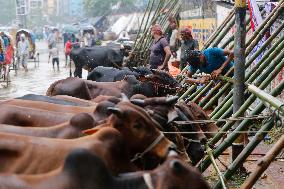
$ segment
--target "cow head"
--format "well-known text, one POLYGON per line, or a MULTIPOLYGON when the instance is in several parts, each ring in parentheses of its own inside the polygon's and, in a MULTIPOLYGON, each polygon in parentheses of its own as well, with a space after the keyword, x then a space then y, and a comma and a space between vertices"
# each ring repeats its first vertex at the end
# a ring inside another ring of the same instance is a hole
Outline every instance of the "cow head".
POLYGON ((178 98, 177 96, 169 97, 162 97, 142 98, 136 95, 136 96, 131 97, 131 102, 141 107, 144 107, 154 120, 155 119, 160 125, 165 126, 169 123, 170 123, 178 117, 178 116, 174 108, 175 103, 177 102, 178 98))
POLYGON ((194 168, 181 161, 179 157, 174 154, 174 156, 169 156, 163 164, 157 168, 151 171, 142 171, 123 174, 118 177, 113 177, 102 159, 95 154, 83 149, 77 149, 70 153, 67 157, 62 171, 60 175, 56 175, 41 183, 44 189, 51 186, 59 187, 57 186, 66 186, 63 188, 106 188, 111 189, 115 188, 120 189, 134 186, 134 188, 157 188, 170 189, 174 188, 179 189, 209 189, 210 187, 199 172, 194 168))
POLYGON ((158 123, 152 120, 150 116, 141 108, 129 102, 124 101, 117 104, 116 108, 109 108, 109 111, 113 113, 110 120, 115 128, 119 130, 125 137, 126 141, 130 148, 136 151, 135 153, 142 153, 153 144, 148 154, 151 154, 163 159, 165 158, 171 148, 175 148, 175 145, 162 135, 158 128, 160 127, 158 123))
MULTIPOLYGON (((171 142, 159 131, 158 127, 160 127, 158 123, 152 120, 150 116, 141 108, 135 105, 128 101, 121 101, 114 107, 108 109, 112 114, 108 121, 110 125, 118 130, 124 137, 133 156, 139 153, 143 153, 157 157, 163 160, 167 155, 170 149, 175 148, 175 145, 171 142)), ((91 129, 85 132, 90 134, 92 133, 91 129)))
MULTIPOLYGON (((181 160, 178 156, 174 155, 173 156, 169 156, 165 162, 160 166, 154 170, 149 173, 149 183, 151 182, 153 186, 153 188, 159 188, 168 189, 176 188, 179 189, 207 189, 211 188, 209 186, 202 176, 195 168, 190 166, 181 160)), ((145 173, 144 176, 145 178, 145 173)))
POLYGON ((142 81, 142 92, 144 87, 146 89, 150 87, 154 94, 151 96, 164 96, 168 94, 175 94, 179 88, 179 84, 169 73, 162 71, 155 70, 151 70, 152 73, 147 75, 141 75, 138 77, 137 78, 141 83, 142 81))

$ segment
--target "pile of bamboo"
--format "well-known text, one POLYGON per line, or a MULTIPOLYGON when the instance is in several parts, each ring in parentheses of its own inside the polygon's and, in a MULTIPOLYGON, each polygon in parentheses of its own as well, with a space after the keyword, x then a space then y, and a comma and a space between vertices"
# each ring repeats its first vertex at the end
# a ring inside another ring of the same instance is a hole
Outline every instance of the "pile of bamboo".
MULTIPOLYGON (((251 55, 253 49, 264 36, 270 28, 284 11, 284 0, 280 0, 278 6, 266 17, 264 21, 252 35, 246 40, 246 49, 245 53, 246 57, 246 65, 245 83, 247 87, 246 93, 247 97, 244 103, 236 113, 233 113, 233 83, 223 80, 216 84, 213 80, 207 84, 197 89, 197 85, 193 85, 180 97, 180 101, 186 98, 194 102, 198 102, 199 106, 205 109, 212 108, 221 96, 225 96, 222 102, 218 104, 210 115, 210 119, 219 119, 231 117, 235 118, 243 115, 258 98, 262 101, 246 116, 253 116, 261 114, 265 110, 267 103, 274 104, 278 102, 264 102, 265 95, 259 95, 259 90, 263 90, 267 88, 284 66, 284 37, 283 32, 284 24, 283 20, 279 26, 268 38, 258 51, 251 55), (261 60, 253 67, 251 65, 257 58, 263 52, 261 60)), ((215 159, 222 154, 240 135, 241 131, 247 131, 251 123, 251 120, 244 120, 234 129, 235 121, 231 121, 224 124, 217 124, 222 129, 209 142, 209 146, 215 145, 224 136, 226 132, 234 128, 232 132, 228 134, 227 138, 222 142, 211 152, 215 159)), ((237 169, 246 159, 261 141, 263 137, 274 125, 274 120, 272 119, 265 123, 253 139, 248 144, 239 156, 232 163, 223 175, 225 179, 230 179, 237 169)), ((225 36, 234 25, 234 9, 225 20, 204 45, 204 49, 211 47, 217 47, 229 49, 233 48, 234 35, 230 36, 227 40, 223 40, 225 36)), ((213 163, 208 155, 198 166, 199 170, 203 172, 213 163)), ((279 95, 284 90, 284 81, 283 81, 269 93, 274 97, 279 95)), ((231 68, 225 75, 225 78, 235 71, 231 68)), ((250 31, 249 19, 247 17, 247 31, 250 31)), ((216 184, 215 188, 221 188, 221 180, 216 184)))
POLYGON ((162 26, 163 30, 164 31, 168 30, 169 26, 168 18, 171 16, 176 17, 181 10, 181 5, 180 0, 149 0, 148 3, 146 10, 145 10, 143 18, 141 22, 137 37, 134 44, 133 50, 131 54, 130 61, 136 64, 132 66, 140 66, 144 65, 144 66, 148 63, 149 59, 149 49, 151 45, 153 42, 153 40, 151 36, 151 29, 150 31, 151 26, 155 24, 159 24, 162 26))

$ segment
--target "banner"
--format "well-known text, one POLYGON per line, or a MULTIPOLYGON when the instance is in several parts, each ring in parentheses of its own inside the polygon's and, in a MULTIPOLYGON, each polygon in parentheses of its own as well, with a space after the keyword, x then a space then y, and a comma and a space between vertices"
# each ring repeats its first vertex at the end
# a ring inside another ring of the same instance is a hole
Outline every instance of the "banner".
POLYGON ((216 28, 217 23, 216 22, 216 18, 206 18, 202 19, 196 19, 180 20, 180 28, 184 28, 186 27, 190 28, 192 32, 193 38, 197 40, 199 44, 199 49, 203 49, 202 48, 204 44, 215 30, 216 28))
MULTIPOLYGON (((257 4, 255 0, 248 0, 248 5, 250 14, 250 18, 251 28, 253 32, 263 23, 263 19, 260 12, 257 4)), ((266 36, 264 36, 258 43, 254 48, 250 54, 250 58, 254 53, 256 53, 261 46, 262 46, 266 39, 266 36)), ((261 59, 264 53, 263 51, 256 59, 253 63, 253 66, 258 63, 261 59)))

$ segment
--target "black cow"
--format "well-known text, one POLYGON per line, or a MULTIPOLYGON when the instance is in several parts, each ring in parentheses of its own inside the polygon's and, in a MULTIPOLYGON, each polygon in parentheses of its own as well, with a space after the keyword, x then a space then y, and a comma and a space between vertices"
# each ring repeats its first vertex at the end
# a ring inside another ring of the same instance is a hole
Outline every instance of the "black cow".
POLYGON ((72 49, 70 56, 70 58, 74 61, 75 67, 74 77, 82 77, 82 68, 87 69, 85 70, 91 71, 98 66, 115 67, 122 67, 123 59, 126 54, 127 56, 127 53, 125 53, 125 49, 121 49, 109 47, 99 46, 94 46, 96 47, 91 47, 72 49))
POLYGON ((126 75, 133 75, 136 77, 143 75, 143 76, 153 74, 153 73, 149 68, 143 67, 135 67, 131 68, 125 67, 121 69, 119 69, 111 67, 107 67, 99 66, 91 71, 88 75, 87 80, 90 80, 100 82, 113 82, 123 80, 126 75))

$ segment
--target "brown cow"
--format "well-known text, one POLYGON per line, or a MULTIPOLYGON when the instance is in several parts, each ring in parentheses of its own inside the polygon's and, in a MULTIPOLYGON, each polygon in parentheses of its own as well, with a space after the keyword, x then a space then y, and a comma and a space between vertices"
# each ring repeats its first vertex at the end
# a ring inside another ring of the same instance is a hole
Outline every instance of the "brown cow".
POLYGON ((127 76, 124 80, 115 82, 95 82, 93 81, 85 80, 78 78, 69 78, 57 81, 52 84, 47 91, 46 95, 49 96, 62 95, 66 95, 83 99, 90 100, 100 95, 105 95, 118 97, 118 99, 121 95, 121 93, 125 93, 128 97, 132 96, 134 92, 133 93, 134 88, 131 86, 138 84, 136 80, 132 81, 133 78, 127 76))
MULTIPOLYGON (((110 126, 115 128, 119 130, 125 138, 125 139, 130 149, 136 149, 136 153, 141 153, 151 145, 155 140, 159 139, 156 145, 151 148, 153 149, 149 149, 150 154, 152 150, 158 157, 163 157, 167 154, 169 149, 175 148, 175 145, 166 138, 162 136, 164 135, 157 129, 161 126, 153 121, 149 115, 140 107, 135 105, 128 101, 121 101, 113 108, 108 108, 113 114, 106 120, 106 124, 102 126, 96 127, 94 129, 90 129, 85 131, 86 134, 91 134, 98 130, 102 127, 106 127, 110 126)), ((130 155, 135 155, 134 153, 130 155)))
POLYGON ((0 186, 6 189, 48 189, 52 188, 61 189, 126 189, 124 188, 133 189, 201 189, 208 189, 210 188, 200 173, 180 160, 178 157, 169 157, 166 162, 159 167, 152 171, 131 173, 122 175, 119 177, 113 177, 100 157, 80 148, 79 150, 74 151, 66 158, 63 170, 59 169, 53 172, 44 175, 28 176, 10 175, 0 176, 0 186))
MULTIPOLYGON (((94 144, 86 142, 97 138, 92 135, 89 137, 84 137, 77 139, 62 140, 56 139, 41 138, 13 135, 1 133, 0 136, 0 151, 6 152, 0 158, 0 164, 5 166, 0 167, 0 171, 5 172, 28 173, 40 173, 49 171, 59 166, 62 161, 61 155, 62 156, 72 148, 86 145, 91 147, 94 144), (44 160, 44 157, 48 157, 48 161, 44 160), (37 159, 32 162, 29 161, 32 159, 37 159), (40 162, 39 166, 35 166, 40 162), (52 156, 53 152, 55 156, 52 156)), ((150 117, 143 109, 128 102, 121 102, 117 104, 115 108, 109 108, 109 111, 113 113, 108 120, 107 125, 116 128, 122 135, 129 148, 130 154, 132 156, 139 153, 146 154, 151 154, 160 158, 165 158, 169 150, 175 146, 162 135, 156 127, 156 123, 152 121, 150 117)), ((95 132, 101 129, 96 128, 95 132)), ((121 150, 118 147, 117 150, 121 150)))
POLYGON ((83 135, 82 131, 92 128, 96 125, 94 118, 90 115, 86 113, 81 113, 73 116, 70 121, 69 121, 65 123, 50 127, 24 127, 1 124, 0 125, 0 132, 12 133, 21 135, 32 136, 40 137, 55 138, 69 139, 82 137, 83 135))
MULTIPOLYGON (((135 94, 142 94, 148 97, 159 96, 166 96, 164 95, 175 93, 178 86, 178 82, 174 81, 173 86, 170 84, 167 85, 167 83, 172 83, 174 79, 173 78, 169 79, 169 76, 164 78, 165 77, 155 75, 153 76, 145 77, 136 79, 136 77, 132 75, 127 75, 123 80, 114 82, 96 82, 82 79, 78 78, 69 78, 57 81, 52 84, 47 91, 46 95, 49 96, 62 95, 66 95, 76 97, 83 99, 90 100, 100 95, 106 95, 120 97, 120 94, 123 93, 129 98, 135 94)), ((164 73, 161 75, 169 75, 164 73)))
POLYGON ((47 138, 16 135, 5 133, 0 133, 0 154, 1 152, 0 161, 0 172, 5 173, 34 174, 45 173, 61 167, 63 164, 64 160, 69 153, 75 149, 82 148, 89 150, 90 152, 98 154, 106 163, 113 173, 119 173, 134 170, 131 164, 129 164, 130 160, 124 145, 123 138, 117 130, 112 128, 103 128, 95 134, 75 139, 53 139, 47 138))
POLYGON ((44 110, 22 107, 11 105, 1 105, 0 108, 0 124, 6 124, 18 126, 40 127, 47 127, 52 126, 63 123, 71 119, 71 117, 75 114, 67 113, 61 113, 59 114, 56 112, 44 110))
POLYGON ((38 101, 25 100, 17 99, 10 99, 0 103, 0 106, 5 105, 13 105, 17 106, 44 110, 56 112, 69 113, 75 114, 78 113, 86 112, 90 113, 95 111, 94 110, 97 104, 94 104, 94 106, 83 107, 66 105, 55 104, 46 102, 38 101))

